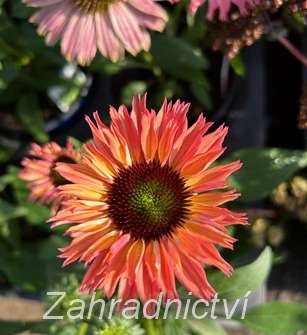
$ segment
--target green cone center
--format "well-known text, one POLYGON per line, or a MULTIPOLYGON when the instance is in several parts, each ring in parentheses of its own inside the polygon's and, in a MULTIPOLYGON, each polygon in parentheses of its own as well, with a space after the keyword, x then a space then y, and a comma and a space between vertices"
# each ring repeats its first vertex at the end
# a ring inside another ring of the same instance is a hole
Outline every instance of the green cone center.
POLYGON ((171 235, 175 229, 183 224, 189 212, 188 203, 190 194, 187 192, 184 181, 177 172, 167 165, 162 166, 157 160, 149 163, 144 162, 133 165, 120 171, 118 175, 114 180, 109 191, 109 213, 115 225, 122 231, 129 234, 136 239, 153 240, 159 239, 165 235, 171 235))
POLYGON ((163 223, 167 217, 170 210, 174 207, 176 198, 175 194, 173 192, 158 181, 149 181, 137 186, 132 193, 130 203, 131 208, 137 212, 141 215, 149 219, 153 223, 163 223))

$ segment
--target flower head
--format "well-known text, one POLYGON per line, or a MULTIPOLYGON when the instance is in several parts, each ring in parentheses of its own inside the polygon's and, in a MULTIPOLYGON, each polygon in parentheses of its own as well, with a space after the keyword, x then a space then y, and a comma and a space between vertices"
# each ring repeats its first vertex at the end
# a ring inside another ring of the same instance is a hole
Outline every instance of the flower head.
POLYGON ((100 288, 110 298, 118 288, 119 297, 123 300, 139 297, 143 302, 158 296, 162 291, 166 300, 178 297, 175 282, 176 278, 190 291, 196 296, 209 300, 216 293, 207 280, 204 266, 215 266, 227 275, 232 274, 232 268, 221 256, 216 246, 233 249, 234 238, 227 235, 227 226, 235 224, 247 224, 246 214, 232 212, 221 205, 240 196, 234 190, 223 192, 214 190, 227 188, 228 184, 225 180, 229 175, 241 167, 240 161, 211 167, 212 163, 225 151, 222 144, 228 130, 223 125, 210 133, 206 133, 213 123, 206 122, 202 114, 193 126, 189 128, 186 115, 190 105, 178 101, 174 104, 166 101, 158 113, 146 108, 146 97, 134 98, 131 115, 125 106, 120 106, 118 111, 111 107, 110 112, 112 121, 109 127, 104 124, 97 113, 93 114, 96 123, 87 118, 93 134, 93 142, 84 146, 85 152, 81 163, 75 164, 57 163, 56 171, 72 183, 60 186, 63 195, 75 196, 67 200, 63 209, 52 220, 56 226, 68 223, 72 225, 66 233, 72 237, 71 243, 61 250, 61 257, 65 259, 64 266, 79 259, 87 265, 88 269, 81 286, 83 290, 88 288, 92 291, 100 288))
MULTIPOLYGON (((219 15, 219 19, 224 21, 228 19, 232 8, 234 5, 239 11, 241 16, 243 16, 247 15, 250 9, 251 9, 261 1, 262 0, 208 0, 208 17, 211 21, 215 16, 218 11, 219 15)), ((197 2, 199 0, 193 0, 197 2)))
POLYGON ((62 37, 61 47, 62 52, 69 60, 76 59, 81 64, 89 64, 98 50, 106 57, 114 61, 118 61, 124 54, 125 50, 135 55, 142 50, 148 50, 150 46, 150 37, 147 29, 162 31, 167 20, 167 15, 160 5, 156 4, 156 0, 39 0, 23 0, 26 5, 42 8, 31 18, 31 21, 40 25, 38 29, 39 33, 46 36, 46 42, 51 45, 56 43, 62 37))
MULTIPOLYGON (((240 15, 245 16, 251 8, 260 3, 261 0, 190 0, 190 4, 189 9, 190 9, 190 13, 194 15, 200 6, 207 3, 208 11, 207 16, 210 21, 217 17, 221 20, 224 21, 229 19, 229 15, 231 11, 235 7, 240 13, 240 15)), ((180 0, 169 0, 174 3, 180 0)))
POLYGON ((58 203, 58 198, 59 192, 57 191, 57 187, 62 184, 68 182, 54 170, 54 168, 57 162, 67 162, 74 163, 80 161, 80 154, 73 149, 72 141, 68 140, 65 148, 60 147, 57 143, 53 142, 43 145, 33 144, 29 152, 30 158, 24 158, 21 163, 23 167, 20 173, 20 178, 27 182, 27 185, 31 192, 29 197, 33 201, 39 201, 48 204, 54 203, 52 204, 58 203))

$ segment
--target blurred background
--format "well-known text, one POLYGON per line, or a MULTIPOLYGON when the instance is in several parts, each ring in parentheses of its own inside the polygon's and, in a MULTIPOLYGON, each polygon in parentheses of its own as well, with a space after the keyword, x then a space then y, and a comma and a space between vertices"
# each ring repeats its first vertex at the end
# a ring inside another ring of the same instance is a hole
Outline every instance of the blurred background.
MULTIPOLYGON (((69 135, 77 148, 91 136, 83 117, 98 110, 104 121, 108 122, 108 106, 131 105, 132 95, 148 93, 148 105, 157 110, 165 98, 192 102, 189 119, 192 124, 201 112, 218 125, 225 123, 230 127, 225 160, 240 158, 245 167, 232 178, 232 182, 243 195, 234 209, 246 210, 249 214, 251 225, 237 230, 235 235, 240 237, 235 252, 225 256, 234 264, 241 264, 254 259, 267 244, 274 250, 273 266, 269 278, 255 294, 254 302, 280 301, 307 303, 307 254, 306 250, 307 230, 307 133, 305 129, 307 121, 307 69, 279 43, 270 38, 263 38, 241 52, 230 62, 223 53, 211 50, 213 29, 205 23, 205 15, 202 8, 194 18, 187 16, 185 2, 173 7, 165 5, 171 14, 165 34, 152 33, 152 49, 135 57, 128 56, 116 65, 98 55, 88 68, 65 61, 58 48, 48 48, 28 19, 32 11, 17 0, 0 0, 0 256, 0 335, 17 334, 28 328, 24 325, 40 320, 43 308, 44 293, 62 280, 68 281, 73 288, 76 282, 67 275, 82 273, 82 269, 72 266, 63 270, 57 257, 57 249, 66 242, 61 229, 51 230, 46 221, 50 215, 49 207, 28 201, 28 190, 18 176, 20 161, 27 152, 32 142, 44 143, 53 140, 63 145, 69 135)), ((290 41, 303 53, 307 54, 307 36, 304 32, 304 23, 296 17, 281 12, 275 14, 274 19, 281 21, 290 41)), ((70 328, 47 328, 50 334, 80 334, 70 324, 70 328)), ((229 334, 246 334, 250 331, 228 325, 229 334)))

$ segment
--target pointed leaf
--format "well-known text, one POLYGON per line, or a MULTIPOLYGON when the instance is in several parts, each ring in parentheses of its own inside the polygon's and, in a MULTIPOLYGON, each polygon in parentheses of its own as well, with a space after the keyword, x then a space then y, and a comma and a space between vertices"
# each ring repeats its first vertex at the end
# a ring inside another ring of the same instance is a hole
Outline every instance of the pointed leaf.
POLYGON ((272 264, 272 252, 268 246, 254 262, 236 269, 231 277, 227 278, 224 274, 220 272, 216 272, 208 274, 209 281, 215 288, 218 293, 220 299, 227 299, 230 301, 243 297, 248 291, 252 291, 259 287, 266 279, 270 271, 272 264))
POLYGON ((247 312, 244 320, 237 319, 239 321, 258 334, 269 335, 293 335, 307 331, 307 305, 278 302, 272 302, 267 304, 257 306, 247 312))

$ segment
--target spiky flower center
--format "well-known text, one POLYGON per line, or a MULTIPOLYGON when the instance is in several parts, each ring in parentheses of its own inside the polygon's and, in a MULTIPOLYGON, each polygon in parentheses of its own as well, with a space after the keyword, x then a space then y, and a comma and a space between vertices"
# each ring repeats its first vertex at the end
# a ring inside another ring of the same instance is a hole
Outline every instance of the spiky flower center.
POLYGON ((109 192, 109 212, 116 226, 125 233, 130 233, 132 237, 136 239, 153 240, 159 239, 165 235, 170 236, 175 229, 183 224, 189 213, 188 205, 189 201, 189 193, 186 189, 184 181, 177 172, 167 165, 162 166, 157 160, 149 163, 139 163, 125 169, 122 169, 114 180, 109 192))
POLYGON ((78 7, 82 10, 86 12, 93 13, 99 12, 103 12, 107 10, 109 6, 119 0, 72 0, 75 4, 78 7))

